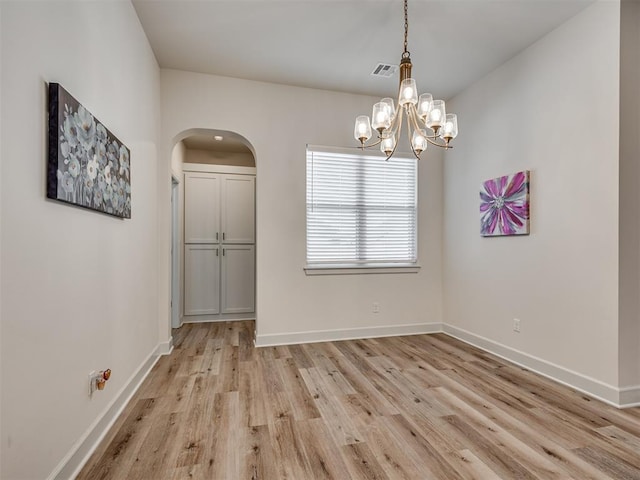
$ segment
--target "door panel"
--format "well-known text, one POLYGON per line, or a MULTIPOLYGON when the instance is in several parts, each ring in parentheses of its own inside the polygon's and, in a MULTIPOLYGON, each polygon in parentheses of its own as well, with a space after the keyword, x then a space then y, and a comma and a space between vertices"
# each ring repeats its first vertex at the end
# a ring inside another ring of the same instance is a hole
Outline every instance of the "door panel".
POLYGON ((254 243, 255 233, 254 234, 255 216, 255 177, 246 175, 226 175, 222 177, 223 186, 222 191, 223 193, 221 219, 222 223, 223 243, 238 244, 250 244, 254 243))
POLYGON ((207 173, 185 173, 185 243, 219 243, 220 233, 220 176, 207 173))
POLYGON ((249 313, 254 312, 255 308, 254 304, 255 290, 255 251, 253 245, 223 245, 221 289, 222 293, 222 313, 249 313))
POLYGON ((220 314, 220 254, 218 245, 185 245, 185 315, 220 314))

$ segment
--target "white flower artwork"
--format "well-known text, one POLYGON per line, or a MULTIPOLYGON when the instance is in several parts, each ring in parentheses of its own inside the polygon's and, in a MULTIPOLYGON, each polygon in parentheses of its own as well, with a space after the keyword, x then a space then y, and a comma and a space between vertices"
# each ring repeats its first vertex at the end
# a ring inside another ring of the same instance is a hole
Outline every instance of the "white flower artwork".
POLYGON ((118 139, 83 106, 61 86, 56 83, 49 83, 49 148, 47 197, 124 218, 131 218, 130 150, 118 139))

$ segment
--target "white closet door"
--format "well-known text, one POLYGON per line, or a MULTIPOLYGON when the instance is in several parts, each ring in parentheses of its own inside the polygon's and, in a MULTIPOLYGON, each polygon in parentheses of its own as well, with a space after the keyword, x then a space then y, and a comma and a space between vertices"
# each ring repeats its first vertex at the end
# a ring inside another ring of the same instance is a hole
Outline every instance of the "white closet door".
POLYGON ((185 243, 210 243, 220 243, 220 175, 205 173, 185 173, 185 243))
POLYGON ((244 244, 253 244, 255 236, 254 230, 255 218, 255 177, 247 175, 225 175, 221 178, 223 183, 222 190, 222 204, 221 219, 222 223, 223 243, 244 244))
POLYGON ((249 313, 254 312, 255 282, 255 251, 253 245, 223 245, 221 285, 222 299, 222 313, 249 313))
POLYGON ((216 314, 220 313, 220 250, 218 245, 185 245, 185 286, 184 315, 191 315, 216 314))

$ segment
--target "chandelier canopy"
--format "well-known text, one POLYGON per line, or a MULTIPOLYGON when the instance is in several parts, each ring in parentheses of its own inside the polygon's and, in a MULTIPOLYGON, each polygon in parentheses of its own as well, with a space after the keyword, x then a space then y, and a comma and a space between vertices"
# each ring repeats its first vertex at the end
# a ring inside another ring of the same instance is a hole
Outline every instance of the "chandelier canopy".
POLYGON ((457 116, 454 114, 446 114, 444 100, 433 100, 431 93, 425 93, 418 96, 416 82, 411 76, 412 65, 408 48, 408 0, 404 0, 404 50, 401 57, 400 66, 400 81, 397 107, 392 98, 384 98, 374 105, 371 120, 365 115, 358 116, 355 123, 354 138, 360 141, 361 149, 379 146, 381 151, 387 156, 387 160, 395 153, 402 131, 403 117, 406 117, 409 143, 414 155, 419 159, 421 154, 429 144, 447 149, 451 148, 450 141, 458 135, 457 116), (372 135, 372 129, 377 131, 377 138, 373 143, 367 144, 372 135))

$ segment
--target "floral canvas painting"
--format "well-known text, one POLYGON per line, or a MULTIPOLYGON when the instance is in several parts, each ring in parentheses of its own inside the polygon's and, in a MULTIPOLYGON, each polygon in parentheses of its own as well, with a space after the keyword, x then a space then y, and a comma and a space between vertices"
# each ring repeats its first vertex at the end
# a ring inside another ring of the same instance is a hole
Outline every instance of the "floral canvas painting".
POLYGON ((131 218, 131 188, 130 155, 129 149, 83 106, 61 86, 56 83, 49 83, 49 145, 47 187, 47 197, 53 199, 124 218, 131 218))
POLYGON ((485 181, 482 185, 480 195, 481 236, 498 236, 525 235, 529 234, 529 171, 521 171, 514 174, 500 177, 485 181))

